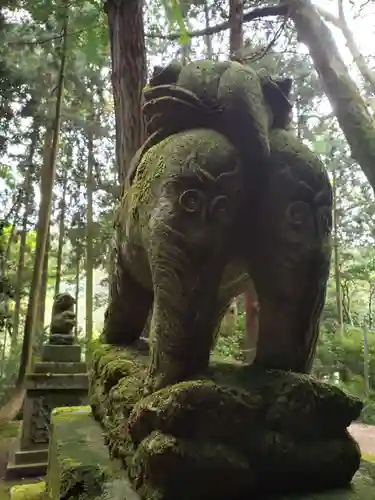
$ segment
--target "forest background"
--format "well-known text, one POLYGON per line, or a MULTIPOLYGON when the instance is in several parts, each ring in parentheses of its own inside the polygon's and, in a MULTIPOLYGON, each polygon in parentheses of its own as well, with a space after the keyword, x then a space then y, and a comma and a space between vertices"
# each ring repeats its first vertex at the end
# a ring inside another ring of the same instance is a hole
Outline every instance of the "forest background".
MULTIPOLYGON (((47 333, 54 295, 66 291, 75 296, 77 303, 76 336, 85 348, 100 333, 108 295, 108 278, 114 219, 124 174, 118 166, 121 146, 115 131, 116 83, 111 75, 111 64, 119 67, 114 46, 121 21, 115 0, 108 0, 106 11, 99 0, 9 0, 0 6, 0 392, 0 404, 6 402, 15 384, 23 381, 29 358, 36 359, 47 333)), ((308 50, 300 41, 291 18, 278 15, 259 16, 264 4, 256 0, 161 0, 146 0, 137 20, 144 26, 145 64, 125 52, 120 65, 125 74, 150 75, 155 65, 164 64, 177 57, 182 63, 199 58, 224 59, 234 55, 258 68, 265 67, 271 74, 292 76, 294 109, 293 124, 297 135, 321 157, 329 171, 334 193, 332 266, 314 371, 315 376, 346 388, 367 401, 362 421, 375 424, 375 181, 360 155, 354 155, 348 136, 327 97, 308 50)), ((372 120, 375 107, 375 57, 371 54, 375 36, 375 6, 371 1, 321 0, 313 3, 315 13, 331 31, 346 69, 372 120)), ((246 298, 240 296, 222 325, 216 355, 243 360, 245 331, 256 316, 256 310, 246 298)), ((132 139, 134 130, 124 114, 123 135, 132 139)))

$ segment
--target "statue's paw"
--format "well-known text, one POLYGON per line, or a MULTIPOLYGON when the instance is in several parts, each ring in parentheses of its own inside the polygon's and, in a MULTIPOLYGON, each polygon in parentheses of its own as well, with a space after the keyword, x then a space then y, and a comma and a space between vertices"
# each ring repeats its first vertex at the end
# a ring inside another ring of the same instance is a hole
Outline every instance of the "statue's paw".
MULTIPOLYGON (((242 381, 242 387, 205 380, 188 381, 173 385, 153 393, 136 404, 129 416, 126 427, 128 435, 136 450, 135 456, 165 441, 171 447, 187 443, 192 447, 199 443, 205 450, 206 443, 212 443, 244 459, 253 479, 246 486, 248 495, 298 492, 345 486, 350 482, 360 463, 360 447, 345 429, 359 413, 362 406, 360 401, 347 395, 339 389, 319 382, 310 377, 292 373, 238 369, 242 372, 232 375, 231 383, 242 381), (272 482, 263 480, 272 476, 272 482)), ((176 464, 171 464, 159 450, 156 459, 153 455, 144 462, 143 480, 159 490, 161 485, 154 481, 153 473, 148 477, 150 459, 155 469, 162 462, 166 479, 179 475, 175 469, 176 464)), ((243 495, 243 484, 237 489, 233 488, 230 498, 243 495)), ((169 498, 169 485, 159 498, 169 498)), ((223 375, 216 371, 216 376, 222 380, 223 375)), ((196 495, 196 491, 190 491, 191 499, 196 495)), ((178 479, 180 485, 184 479, 178 479)))
POLYGON ((263 417, 261 397, 233 387, 217 385, 213 381, 203 380, 196 380, 179 383, 157 391, 144 398, 136 404, 128 420, 128 430, 133 441, 138 444, 154 430, 159 430, 172 435, 187 438, 218 440, 224 442, 241 441, 245 432, 263 417), (211 425, 214 420, 215 426, 211 425))
POLYGON ((215 442, 187 440, 178 438, 157 431, 150 434, 138 447, 129 465, 129 475, 135 487, 143 498, 148 499, 154 498, 188 500, 195 499, 200 500, 237 498, 237 495, 244 494, 252 489, 254 485, 254 475, 245 457, 226 446, 215 442))

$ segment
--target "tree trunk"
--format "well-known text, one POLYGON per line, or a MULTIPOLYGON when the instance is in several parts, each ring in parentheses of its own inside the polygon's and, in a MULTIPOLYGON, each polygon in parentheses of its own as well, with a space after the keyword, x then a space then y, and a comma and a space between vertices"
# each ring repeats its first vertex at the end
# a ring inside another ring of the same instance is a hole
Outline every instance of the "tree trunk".
POLYGON ((363 369, 364 377, 364 384, 365 396, 367 397, 369 396, 371 387, 370 386, 370 375, 369 354, 368 340, 366 328, 362 328, 363 334, 363 339, 364 361, 363 369))
POLYGON ((141 101, 142 91, 146 83, 146 60, 144 36, 143 9, 143 0, 107 0, 105 8, 108 18, 112 66, 112 81, 115 111, 116 127, 116 158, 118 169, 120 185, 124 186, 126 174, 133 156, 144 140, 144 124, 141 112, 141 101))
POLYGON ((229 0, 229 18, 230 40, 229 42, 230 46, 229 48, 230 58, 235 58, 242 59, 243 45, 243 0, 229 0))
POLYGON ((63 25, 62 53, 59 77, 57 89, 56 108, 53 138, 51 152, 48 165, 43 165, 43 173, 41 177, 41 198, 38 215, 38 226, 34 265, 31 285, 24 330, 24 335, 19 370, 15 390, 10 399, 0 410, 0 422, 8 421, 13 418, 19 411, 22 405, 25 393, 24 384, 27 371, 30 365, 33 344, 34 334, 37 319, 40 285, 49 226, 51 217, 52 197, 53 188, 56 172, 56 157, 60 127, 61 111, 63 98, 65 71, 67 52, 68 8, 67 5, 63 25))
POLYGON ((88 159, 86 184, 87 188, 87 210, 86 233, 86 323, 86 342, 88 343, 92 341, 93 326, 93 200, 94 178, 93 172, 94 166, 93 139, 93 131, 91 126, 88 135, 88 159))
POLYGON ((375 192, 375 123, 358 88, 350 76, 347 68, 340 54, 330 31, 312 4, 310 0, 285 0, 281 3, 290 6, 290 16, 294 23, 298 34, 299 40, 307 45, 317 71, 321 79, 324 90, 331 104, 340 126, 350 146, 353 159, 358 162, 375 192))
POLYGON ((248 290, 244 294, 245 318, 245 332, 244 345, 245 359, 248 364, 251 364, 255 359, 259 328, 259 308, 260 308, 255 289, 252 282, 248 290))
MULTIPOLYGON (((212 42, 210 33, 205 35, 206 55, 207 59, 212 59, 213 57, 212 42)), ((207 31, 208 31, 210 27, 210 12, 208 2, 208 0, 204 0, 204 7, 205 27, 207 31)))
POLYGON ((37 330, 36 329, 37 335, 35 345, 40 345, 40 339, 43 335, 45 323, 45 311, 47 291, 48 286, 49 270, 48 268, 49 264, 50 242, 50 225, 48 231, 45 251, 42 270, 41 283, 39 297, 38 311, 37 330))
POLYGON ((66 201, 66 194, 67 190, 68 178, 66 168, 64 168, 63 175, 63 189, 62 196, 60 202, 60 209, 59 232, 58 249, 57 253, 56 276, 54 296, 58 295, 60 290, 61 277, 62 263, 62 258, 64 242, 65 232, 65 223, 66 201))
POLYGON ((76 310, 75 325, 74 331, 76 340, 78 337, 78 313, 79 309, 78 305, 79 303, 80 281, 80 273, 81 251, 81 247, 79 242, 77 242, 76 251, 76 270, 75 291, 75 298, 76 302, 75 306, 76 310))
POLYGON ((338 0, 338 17, 335 16, 321 8, 317 8, 318 13, 320 13, 325 20, 330 22, 339 29, 340 29, 346 41, 346 44, 353 58, 353 60, 357 67, 365 82, 369 85, 372 95, 375 95, 375 72, 371 70, 367 63, 365 58, 355 41, 353 34, 348 25, 346 19, 343 7, 343 0, 338 0))
POLYGON ((335 284, 336 302, 337 312, 339 324, 339 330, 340 336, 343 336, 344 332, 343 303, 342 296, 341 278, 340 267, 340 261, 339 242, 338 229, 339 225, 338 222, 337 199, 337 182, 336 169, 334 166, 333 173, 333 191, 332 189, 333 197, 333 205, 332 209, 333 213, 333 239, 334 261, 335 284))
POLYGON ((20 314, 23 285, 23 276, 25 261, 27 230, 28 222, 32 206, 31 200, 32 190, 32 183, 33 161, 36 148, 39 136, 39 126, 34 122, 34 129, 31 138, 31 142, 25 171, 24 198, 24 211, 22 219, 22 231, 20 241, 19 257, 17 271, 15 293, 15 302, 13 322, 13 330, 11 348, 13 349, 17 345, 19 330, 20 314))
POLYGON ((16 230, 19 217, 19 213, 22 202, 22 198, 20 198, 16 205, 15 210, 13 221, 6 248, 5 254, 3 262, 2 276, 5 276, 6 270, 6 266, 7 266, 10 259, 10 257, 12 245, 15 241, 16 230))

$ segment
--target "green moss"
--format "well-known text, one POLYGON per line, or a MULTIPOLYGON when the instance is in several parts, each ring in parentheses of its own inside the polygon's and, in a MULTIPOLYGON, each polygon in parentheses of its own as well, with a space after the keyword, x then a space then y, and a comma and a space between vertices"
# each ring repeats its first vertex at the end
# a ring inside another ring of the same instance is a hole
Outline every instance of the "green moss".
MULTIPOLYGON (((359 447, 346 431, 347 426, 359 416, 363 405, 358 399, 346 394, 335 386, 319 382, 310 376, 274 370, 264 371, 236 363, 214 362, 200 380, 187 381, 162 389, 143 399, 142 392, 148 361, 148 357, 132 349, 114 350, 102 349, 92 379, 101 421, 111 456, 120 458, 129 471, 135 487, 146 500, 175 498, 178 491, 188 498, 202 498, 194 486, 199 483, 212 492, 215 487, 213 477, 221 477, 219 470, 227 469, 226 479, 236 492, 243 487, 247 494, 270 490, 270 482, 264 483, 261 478, 273 477, 273 486, 278 491, 288 490, 288 479, 292 473, 296 476, 294 484, 297 491, 314 485, 321 488, 348 484, 360 463, 359 447), (103 369, 103 359, 108 362, 103 369)), ((221 485, 218 489, 230 497, 230 491, 221 485)))
POLYGON ((21 422, 17 421, 10 421, 12 422, 5 423, 1 425, 0 426, 0 441, 7 439, 15 438, 19 436, 21 422))
MULTIPOLYGON (((77 499, 89 499, 105 497, 105 491, 110 491, 114 482, 124 480, 120 464, 109 459, 108 452, 104 445, 101 431, 98 425, 92 419, 89 408, 83 407, 71 412, 63 412, 52 415, 52 432, 50 444, 50 458, 48 472, 48 490, 52 498, 77 499)), ((120 498, 117 496, 113 496, 109 493, 108 498, 120 498)))
POLYGON ((87 412, 87 411, 91 410, 89 406, 71 406, 69 407, 58 407, 53 409, 52 411, 52 415, 60 417, 59 418, 59 419, 63 418, 67 419, 72 418, 75 420, 81 415, 81 416, 85 416, 87 412))
POLYGON ((140 495, 144 498, 153 498, 154 492, 162 492, 162 499, 171 499, 176 498, 190 500, 194 498, 231 498, 235 487, 235 492, 248 490, 254 483, 254 477, 247 461, 244 457, 227 447, 216 443, 197 444, 188 440, 183 440, 158 432, 154 432, 144 440, 138 448, 129 469, 129 475, 135 485, 139 486, 140 495))
POLYGON ((10 500, 43 500, 48 498, 46 491, 46 485, 44 481, 35 483, 18 485, 13 486, 10 490, 9 495, 10 493, 10 500))

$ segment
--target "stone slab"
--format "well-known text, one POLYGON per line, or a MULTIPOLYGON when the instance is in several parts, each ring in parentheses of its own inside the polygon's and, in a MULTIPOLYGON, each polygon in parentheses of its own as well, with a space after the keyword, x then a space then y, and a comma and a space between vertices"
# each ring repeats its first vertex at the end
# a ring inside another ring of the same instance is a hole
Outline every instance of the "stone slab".
POLYGON ((54 373, 58 374, 75 373, 87 373, 87 364, 84 362, 51 362, 44 361, 46 362, 36 362, 33 369, 34 373, 54 373))
POLYGON ((40 390, 38 391, 62 390, 66 391, 75 390, 88 391, 88 377, 87 373, 32 373, 27 376, 26 385, 26 389, 31 391, 40 390))
POLYGON ((47 479, 47 489, 51 500, 58 500, 62 498, 70 498, 73 494, 79 497, 81 493, 85 493, 85 500, 95 499, 130 500, 139 500, 139 496, 134 492, 126 475, 121 466, 120 462, 111 460, 105 445, 100 425, 92 418, 90 407, 81 407, 79 408, 57 408, 53 411, 51 421, 51 435, 49 451, 49 461, 47 479), (64 481, 60 480, 63 475, 64 481))
POLYGON ((57 345, 47 344, 43 346, 42 355, 42 361, 51 362, 51 361, 62 362, 81 362, 81 346, 77 345, 57 345))
POLYGON ((46 463, 47 465, 48 459, 48 448, 43 449, 33 450, 22 450, 16 451, 14 457, 14 461, 15 465, 21 465, 37 463, 46 463))
POLYGON ((48 465, 47 462, 40 463, 26 464, 21 464, 17 465, 12 462, 9 462, 6 470, 5 475, 6 480, 17 480, 27 478, 44 477, 46 474, 48 465))

